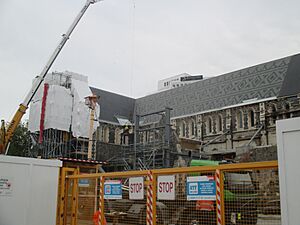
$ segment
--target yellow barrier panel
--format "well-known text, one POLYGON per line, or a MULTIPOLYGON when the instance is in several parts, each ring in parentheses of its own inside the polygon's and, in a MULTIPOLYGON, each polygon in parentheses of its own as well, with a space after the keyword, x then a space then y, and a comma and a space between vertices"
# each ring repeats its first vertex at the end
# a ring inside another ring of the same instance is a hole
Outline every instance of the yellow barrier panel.
POLYGON ((61 219, 65 224, 90 225, 98 224, 107 225, 146 225, 223 225, 227 224, 248 225, 281 225, 279 186, 277 161, 268 162, 233 164, 225 164, 217 166, 190 167, 153 170, 89 174, 66 175, 67 196, 63 204, 66 208, 65 219, 61 219))

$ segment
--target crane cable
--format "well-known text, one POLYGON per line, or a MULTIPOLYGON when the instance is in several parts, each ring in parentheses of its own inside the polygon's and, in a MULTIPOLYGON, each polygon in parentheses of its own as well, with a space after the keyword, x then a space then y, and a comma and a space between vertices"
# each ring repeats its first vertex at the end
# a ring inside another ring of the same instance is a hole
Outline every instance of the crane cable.
POLYGON ((132 0, 133 9, 132 14, 132 48, 131 59, 131 63, 130 80, 130 95, 132 98, 133 94, 133 84, 134 72, 135 56, 135 11, 136 5, 135 0, 132 0))

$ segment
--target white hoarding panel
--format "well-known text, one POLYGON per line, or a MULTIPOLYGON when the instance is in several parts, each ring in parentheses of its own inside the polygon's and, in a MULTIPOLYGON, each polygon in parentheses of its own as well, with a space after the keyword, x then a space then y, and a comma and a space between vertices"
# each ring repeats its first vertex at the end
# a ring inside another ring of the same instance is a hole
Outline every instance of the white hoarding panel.
POLYGON ((276 121, 277 148, 278 152, 279 170, 280 191, 281 213, 282 225, 292 225, 299 224, 300 197, 299 187, 300 187, 299 171, 300 167, 299 165, 300 153, 299 149, 300 143, 300 118, 291 118, 293 119, 288 119, 276 121))
POLYGON ((134 178, 129 178, 129 199, 140 200, 144 199, 144 178, 142 177, 132 177, 134 178))
POLYGON ((4 176, 0 176, 0 196, 11 196, 13 192, 13 178, 11 177, 4 176))
POLYGON ((175 176, 171 175, 172 176, 158 176, 157 181, 157 199, 160 200, 175 200, 175 176))
POLYGON ((57 196, 58 192, 59 168, 62 164, 61 161, 55 160, 50 160, 15 157, 0 155, 0 225, 54 225, 56 222, 57 196))

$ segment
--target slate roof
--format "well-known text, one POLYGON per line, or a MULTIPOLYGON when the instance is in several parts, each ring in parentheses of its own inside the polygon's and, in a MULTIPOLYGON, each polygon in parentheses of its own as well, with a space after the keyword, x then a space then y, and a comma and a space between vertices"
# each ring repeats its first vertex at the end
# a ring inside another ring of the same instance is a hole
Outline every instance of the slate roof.
POLYGON ((236 71, 196 82, 188 85, 160 92, 136 99, 130 98, 94 88, 91 89, 93 93, 101 96, 100 100, 101 112, 100 118, 110 121, 117 122, 112 116, 117 115, 132 117, 135 106, 138 114, 143 114, 163 109, 166 107, 174 108, 171 112, 171 117, 176 117, 225 107, 242 103, 247 100, 252 99, 262 100, 272 97, 281 97, 293 95, 300 93, 300 54, 291 56, 264 63, 236 71))
POLYGON ((171 112, 171 117, 175 117, 211 110, 242 103, 246 100, 253 99, 259 100, 273 97, 277 97, 290 94, 300 93, 300 85, 293 84, 292 80, 299 80, 300 61, 299 54, 250 67, 222 75, 203 80, 181 87, 150 95, 137 99, 136 104, 138 114, 143 114, 152 111, 160 110, 166 106, 174 109, 171 112), (293 85, 295 87, 292 92, 290 88, 293 85))
POLYGON ((288 66, 288 70, 283 83, 282 84, 281 89, 277 97, 281 97, 288 96, 296 95, 300 93, 300 54, 299 54, 292 56, 290 62, 288 66))
POLYGON ((92 93, 100 97, 98 100, 98 104, 100 105, 100 120, 102 120, 110 122, 118 123, 118 121, 115 116, 120 116, 128 119, 132 119, 134 111, 135 99, 117 94, 103 90, 92 87, 90 87, 92 93))

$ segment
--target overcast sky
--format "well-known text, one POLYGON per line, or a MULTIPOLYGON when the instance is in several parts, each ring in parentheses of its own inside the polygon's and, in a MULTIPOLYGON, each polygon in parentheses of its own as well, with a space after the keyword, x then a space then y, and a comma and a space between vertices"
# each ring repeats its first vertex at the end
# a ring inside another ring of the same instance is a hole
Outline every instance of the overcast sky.
MULTIPOLYGON (((300 1, 284 0, 206 0, 105 0, 90 7, 59 56, 50 71, 63 71, 67 70, 87 75, 91 86, 134 97, 142 96, 157 90, 157 80, 185 72, 192 74, 202 74, 206 76, 214 76, 300 52, 300 1)), ((65 32, 85 2, 85 0, 0 0, 0 118, 10 119, 30 88, 32 79, 38 75, 65 32)))

